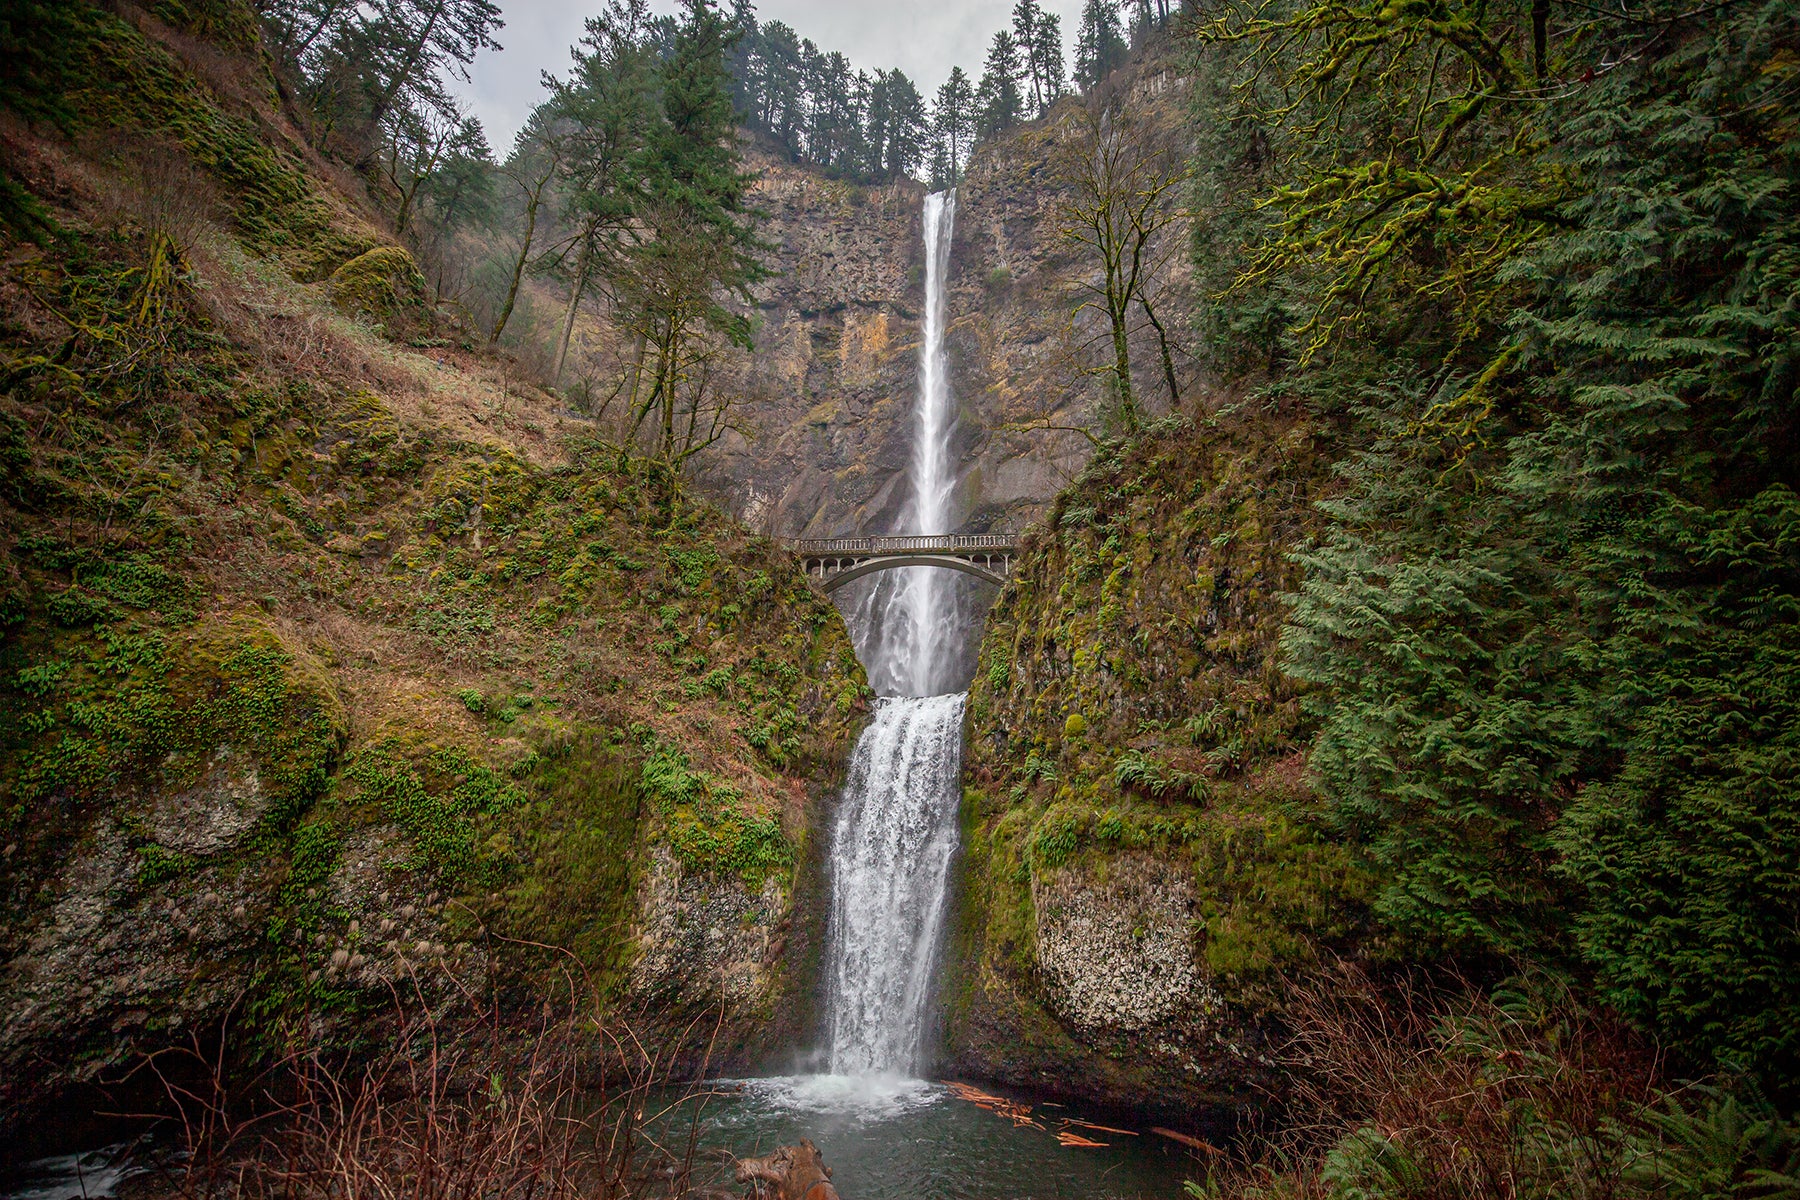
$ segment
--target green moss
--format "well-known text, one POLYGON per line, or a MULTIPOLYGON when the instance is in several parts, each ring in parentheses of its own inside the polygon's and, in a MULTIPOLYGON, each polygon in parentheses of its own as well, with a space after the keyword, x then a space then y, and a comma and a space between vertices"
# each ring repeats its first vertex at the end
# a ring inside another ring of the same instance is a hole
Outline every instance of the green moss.
POLYGON ((290 819, 321 792, 343 737, 342 715, 334 693, 320 675, 301 665, 273 632, 254 618, 244 617, 207 625, 178 636, 133 620, 55 641, 58 656, 13 674, 10 687, 32 695, 35 703, 0 712, 0 734, 11 749, 13 802, 0 817, 15 822, 32 804, 53 798, 66 805, 96 799, 126 781, 175 789, 195 780, 219 747, 230 745, 249 751, 274 803, 274 822, 290 819))
MULTIPOLYGON (((634 865, 638 854, 639 769, 622 747, 595 731, 580 731, 542 750, 524 779, 533 800, 510 814, 502 826, 518 846, 521 859, 528 864, 503 894, 503 906, 495 919, 511 937, 567 951, 579 961, 604 994, 615 993, 631 963, 634 865)), ((567 962, 547 956, 529 959, 554 976, 567 962)))
POLYGON ((749 888, 758 889, 770 875, 789 872, 796 860, 795 849, 776 818, 746 809, 745 797, 735 788, 703 772, 693 771, 686 753, 660 745, 647 756, 640 773, 640 785, 661 819, 661 834, 683 865, 695 870, 739 876, 749 888))
POLYGON ((243 53, 256 53, 262 46, 262 32, 256 11, 251 5, 240 0, 154 0, 149 9, 157 18, 175 28, 227 49, 243 53))
MULTIPOLYGON (((123 20, 92 5, 76 0, 74 34, 65 33, 65 54, 84 63, 64 102, 84 125, 171 136, 232 196, 234 221, 247 246, 257 253, 277 255, 303 276, 314 277, 368 249, 373 236, 335 211, 313 188, 297 158, 268 144, 252 119, 228 113, 211 91, 171 54, 123 20)), ((242 17, 231 12, 239 6, 186 0, 179 6, 188 22, 241 30, 242 17)))
POLYGON ((1206 933, 1206 963, 1215 973, 1240 987, 1295 964, 1313 961, 1323 946, 1345 950, 1367 930, 1366 913, 1373 891, 1373 877, 1351 848, 1325 839, 1318 832, 1278 811, 1263 811, 1246 820, 1208 824, 1190 847, 1195 863, 1196 892, 1206 933))
POLYGON ((398 246, 376 246, 337 268, 330 276, 328 287, 333 304, 346 314, 366 318, 378 324, 391 337, 414 336, 432 325, 427 283, 411 253, 398 246))
POLYGON ((415 763, 396 739, 388 739, 360 751, 348 765, 345 776, 360 789, 354 799, 380 805, 382 813, 407 832, 415 848, 407 866, 429 872, 459 894, 490 889, 515 877, 516 861, 505 845, 487 836, 497 827, 493 818, 524 805, 526 796, 516 785, 457 746, 433 750, 415 763))
POLYGON ((197 865, 192 857, 154 844, 145 844, 137 848, 139 863, 134 883, 140 890, 149 890, 189 872, 197 865))

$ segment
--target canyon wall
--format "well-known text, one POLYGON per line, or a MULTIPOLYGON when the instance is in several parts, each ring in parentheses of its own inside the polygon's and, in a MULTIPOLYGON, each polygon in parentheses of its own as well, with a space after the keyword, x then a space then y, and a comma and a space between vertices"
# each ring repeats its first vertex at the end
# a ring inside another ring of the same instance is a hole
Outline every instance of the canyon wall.
MULTIPOLYGON (((757 150, 750 161, 762 175, 755 194, 776 273, 755 294, 755 354, 732 374, 751 411, 749 434, 730 436, 702 468, 702 483, 751 525, 786 537, 888 532, 905 503, 923 302, 922 184, 862 185, 836 180, 757 150)), ((1071 137, 1081 100, 1070 97, 1044 118, 979 145, 959 190, 950 278, 948 347, 959 418, 956 439, 961 527, 969 532, 1020 532, 1088 460, 1092 445, 1078 429, 1093 429, 1104 383, 1094 370, 1106 352, 1084 283, 1098 279, 1091 252, 1064 237, 1070 193, 1055 165, 1059 144, 1071 137)), ((1186 100, 1180 78, 1164 56, 1127 67, 1117 78, 1145 119, 1172 127, 1186 100)), ((1185 254, 1173 254, 1156 285, 1176 335, 1178 370, 1185 383, 1196 373, 1184 348, 1185 254)), ((1168 407, 1161 371, 1146 330, 1134 332, 1134 371, 1154 413, 1168 407)))
POLYGON ((457 996, 510 999, 499 1011, 527 1025, 576 979, 654 1036, 704 1010, 717 1064, 748 1066, 807 1037, 822 922, 819 822, 868 697, 841 620, 777 546, 698 499, 673 508, 666 485, 596 449, 594 423, 494 358, 438 335, 419 270, 360 190, 310 148, 281 106, 249 6, 220 0, 185 25, 182 6, 68 5, 57 53, 78 59, 80 89, 58 97, 81 138, 0 114, 9 207, 1 211, 0 350, 10 365, 0 393, 0 1146, 68 1089, 120 1082, 147 1053, 209 1039, 228 1021, 244 1059, 368 1041, 420 1000, 453 1019, 457 996), (217 199, 159 243, 149 230, 190 194, 217 199), (43 231, 16 223, 36 205, 43 231))

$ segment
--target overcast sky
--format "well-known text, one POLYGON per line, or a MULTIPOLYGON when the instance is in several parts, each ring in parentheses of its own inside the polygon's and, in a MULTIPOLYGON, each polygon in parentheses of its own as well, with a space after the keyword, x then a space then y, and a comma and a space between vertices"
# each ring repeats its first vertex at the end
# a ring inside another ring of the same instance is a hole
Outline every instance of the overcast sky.
MULTIPOLYGON (((992 33, 1010 22, 1012 0, 934 0, 929 4, 898 0, 758 0, 758 19, 783 21, 826 51, 842 51, 861 70, 901 68, 929 101, 953 65, 960 65, 976 80, 992 33)), ((518 128, 542 97, 541 72, 565 73, 570 63, 569 49, 581 35, 585 19, 600 9, 601 0, 570 4, 562 0, 500 0, 506 26, 499 35, 504 51, 484 53, 472 67, 472 82, 458 86, 483 124, 497 157, 505 158, 518 128)), ((1082 0, 1041 0, 1043 8, 1062 15, 1065 58, 1072 57, 1075 25, 1082 0)), ((675 11, 671 0, 652 0, 656 11, 675 11)))

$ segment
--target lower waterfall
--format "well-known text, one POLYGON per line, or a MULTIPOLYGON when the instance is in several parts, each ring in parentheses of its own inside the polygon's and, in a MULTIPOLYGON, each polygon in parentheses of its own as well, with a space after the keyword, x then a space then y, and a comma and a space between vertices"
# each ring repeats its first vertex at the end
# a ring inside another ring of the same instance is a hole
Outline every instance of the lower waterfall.
POLYGON ((943 921, 948 871, 954 851, 960 784, 963 695, 880 700, 873 721, 857 744, 834 833, 828 1027, 832 1074, 915 1073, 920 1070, 921 1035, 943 921))

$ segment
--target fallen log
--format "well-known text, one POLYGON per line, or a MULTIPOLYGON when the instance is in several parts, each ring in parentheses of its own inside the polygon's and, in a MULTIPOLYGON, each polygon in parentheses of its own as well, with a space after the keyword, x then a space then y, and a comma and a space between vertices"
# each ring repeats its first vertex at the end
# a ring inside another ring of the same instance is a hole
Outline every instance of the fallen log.
POLYGON ((752 1185, 750 1195, 758 1200, 841 1200, 830 1179, 831 1169, 825 1166, 819 1151, 808 1139, 802 1139, 798 1145, 782 1147, 765 1156, 737 1160, 735 1176, 738 1183, 752 1185))
POLYGON ((1135 1131, 1101 1125, 1073 1118, 1062 1118, 1061 1123, 1066 1126, 1076 1126, 1088 1129, 1131 1136, 1139 1136, 1135 1131))
POLYGON ((1108 1143, 1090 1139, 1063 1129, 1057 1136, 1060 1144, 1066 1147, 1082 1147, 1086 1148, 1105 1147, 1108 1143))
POLYGON ((1218 1148, 1199 1138, 1160 1126, 1152 1128, 1151 1132, 1173 1140, 1197 1150, 1216 1156, 1222 1153, 1218 1148))

